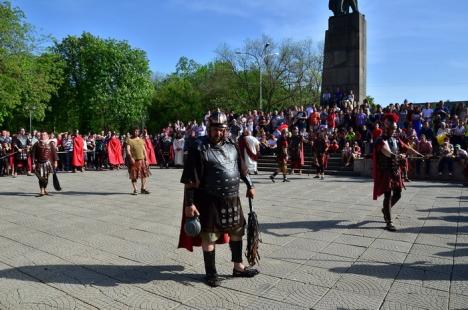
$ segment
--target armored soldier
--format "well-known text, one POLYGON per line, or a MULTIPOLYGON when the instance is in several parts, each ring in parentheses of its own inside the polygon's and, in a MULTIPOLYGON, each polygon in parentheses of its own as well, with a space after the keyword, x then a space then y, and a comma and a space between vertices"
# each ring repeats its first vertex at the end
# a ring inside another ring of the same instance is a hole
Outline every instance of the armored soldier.
POLYGON ((288 150, 289 146, 288 139, 289 141, 289 133, 287 129, 288 128, 284 128, 281 133, 281 137, 278 139, 277 144, 277 159, 278 169, 271 175, 270 176, 271 181, 275 184, 275 177, 281 172, 283 175, 283 182, 290 182, 286 175, 287 173, 287 166, 289 158, 288 150))
POLYGON ((402 179, 401 168, 401 162, 405 160, 405 155, 400 153, 402 147, 399 140, 394 137, 394 133, 397 127, 398 115, 391 113, 387 113, 384 117, 384 131, 382 136, 375 141, 373 159, 373 176, 374 180, 373 199, 376 200, 379 196, 384 195, 382 212, 386 223, 386 228, 390 231, 395 231, 396 229, 392 222, 391 210, 394 205, 399 201, 404 184, 402 179))
POLYGON ((179 240, 179 248, 185 248, 193 252, 193 246, 202 246, 206 273, 206 283, 213 287, 219 286, 220 282, 215 265, 215 243, 224 243, 228 242, 232 253, 232 260, 234 264, 233 277, 252 277, 258 274, 257 270, 244 266, 242 256, 242 238, 244 234, 245 221, 239 198, 239 184, 241 179, 247 186, 247 197, 254 198, 255 190, 247 169, 239 153, 238 147, 234 141, 227 138, 227 116, 221 112, 214 112, 209 116, 207 129, 208 135, 197 138, 189 149, 186 163, 180 182, 185 184, 184 207, 182 227, 189 218, 199 217, 201 228, 200 234, 195 237, 189 236, 182 228, 179 240))
POLYGON ((47 188, 49 176, 57 166, 58 157, 56 148, 54 142, 49 141, 49 137, 47 132, 42 132, 40 140, 36 143, 34 145, 31 152, 33 164, 33 169, 39 181, 40 193, 37 197, 40 197, 48 194, 47 188))

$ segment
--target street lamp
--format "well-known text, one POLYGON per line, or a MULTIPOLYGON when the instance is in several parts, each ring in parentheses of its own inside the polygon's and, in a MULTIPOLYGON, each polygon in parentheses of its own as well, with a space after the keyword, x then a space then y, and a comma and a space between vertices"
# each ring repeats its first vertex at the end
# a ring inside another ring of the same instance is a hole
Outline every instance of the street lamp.
MULTIPOLYGON (((260 74, 259 81, 259 109, 261 112, 263 107, 262 100, 263 102, 262 95, 262 67, 261 63, 259 59, 256 55, 246 52, 243 52, 238 51, 234 52, 239 55, 243 55, 242 54, 250 56, 255 58, 259 68, 259 76, 260 74)), ((278 53, 274 53, 266 55, 265 55, 266 48, 267 49, 270 45, 270 43, 266 42, 262 50, 262 52, 260 56, 263 62, 265 57, 266 56, 278 55, 278 53)))
POLYGON ((32 106, 28 108, 29 112, 29 133, 32 134, 32 112, 35 111, 36 107, 34 106, 32 106))

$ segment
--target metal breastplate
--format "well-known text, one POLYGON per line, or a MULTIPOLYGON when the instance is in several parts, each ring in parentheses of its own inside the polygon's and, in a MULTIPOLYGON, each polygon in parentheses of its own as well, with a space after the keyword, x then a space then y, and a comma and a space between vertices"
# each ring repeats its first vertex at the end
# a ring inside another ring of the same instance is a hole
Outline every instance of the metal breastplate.
POLYGON ((214 196, 221 197, 238 197, 240 175, 238 167, 238 155, 236 147, 232 144, 226 143, 222 145, 213 147, 208 145, 202 150, 203 168, 203 175, 201 185, 201 189, 214 196))
POLYGON ((36 160, 41 163, 47 162, 50 158, 51 153, 52 151, 51 147, 49 143, 45 144, 38 142, 36 154, 36 160))

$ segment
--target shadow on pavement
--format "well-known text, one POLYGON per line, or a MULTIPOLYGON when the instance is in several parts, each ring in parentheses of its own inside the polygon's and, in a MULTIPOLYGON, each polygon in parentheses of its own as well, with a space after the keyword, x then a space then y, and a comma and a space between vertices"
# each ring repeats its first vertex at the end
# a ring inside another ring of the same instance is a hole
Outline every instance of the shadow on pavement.
POLYGON ((275 236, 282 237, 294 235, 297 233, 289 234, 281 234, 275 230, 288 229, 302 229, 307 230, 305 232, 314 232, 323 230, 340 229, 346 228, 350 225, 340 225, 341 223, 348 222, 345 220, 325 220, 321 221, 304 221, 294 222, 272 223, 261 223, 260 226, 261 232, 275 236))
POLYGON ((25 281, 32 281, 44 283, 57 283, 102 286, 106 287, 111 286, 116 286, 120 284, 130 284, 147 283, 153 281, 162 281, 193 282, 197 282, 200 275, 184 274, 177 274, 173 272, 179 272, 184 270, 184 266, 178 265, 144 266, 110 265, 36 265, 32 266, 23 266, 16 268, 5 269, 0 271, 0 279, 13 279, 25 281))
MULTIPOLYGON (((397 273, 398 275, 398 280, 412 280, 435 281, 450 281, 450 274, 449 274, 440 270, 452 270, 453 265, 435 264, 428 264, 425 262, 417 262, 415 263, 391 264, 382 265, 368 264, 353 265, 351 268, 347 267, 339 267, 328 269, 333 272, 343 274, 343 273, 369 276, 384 279, 394 279, 397 273)), ((455 279, 463 281, 468 280, 468 264, 462 264, 456 266, 458 272, 454 271, 455 279)))
MULTIPOLYGON (((112 192, 99 192, 91 191, 87 192, 75 191, 53 191, 49 192, 50 196, 67 195, 74 195, 78 196, 91 195, 103 196, 118 195, 130 195, 131 193, 130 191, 126 193, 112 192)), ((34 193, 14 192, 0 192, 0 196, 20 196, 31 197, 35 197, 39 194, 38 193, 34 193)))

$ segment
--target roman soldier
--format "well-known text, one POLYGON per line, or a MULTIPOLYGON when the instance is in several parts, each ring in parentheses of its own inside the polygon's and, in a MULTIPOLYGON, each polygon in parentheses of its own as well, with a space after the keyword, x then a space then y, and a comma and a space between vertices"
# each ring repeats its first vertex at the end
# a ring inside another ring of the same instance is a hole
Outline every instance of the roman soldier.
POLYGON ((329 144, 327 140, 326 133, 327 132, 323 131, 318 134, 318 136, 313 143, 312 148, 315 157, 316 175, 314 178, 320 178, 322 181, 324 178, 324 170, 327 163, 328 151, 329 144))
POLYGON ((304 141, 303 136, 299 134, 299 129, 295 126, 292 131, 292 136, 290 140, 289 149, 290 154, 291 158, 291 174, 295 172, 295 170, 299 170, 299 174, 302 174, 302 170, 304 163, 304 146, 303 148, 304 141))
POLYGON ((281 131, 281 135, 280 137, 277 141, 277 160, 278 168, 270 177, 271 180, 274 184, 276 175, 280 172, 283 174, 283 182, 290 182, 286 175, 287 175, 287 165, 289 157, 288 150, 289 145, 288 140, 289 136, 288 138, 289 133, 287 128, 285 128, 281 131))
POLYGON ((26 134, 25 129, 21 128, 18 134, 13 137, 12 143, 14 152, 16 153, 13 170, 13 177, 16 177, 17 173, 20 168, 25 171, 27 171, 27 176, 31 176, 31 170, 29 166, 29 153, 31 145, 31 141, 26 134))
POLYGON ((40 138, 38 142, 34 144, 31 154, 33 163, 33 169, 39 181, 40 193, 37 197, 41 197, 49 194, 47 188, 49 176, 57 167, 58 156, 56 147, 54 142, 51 142, 47 132, 42 132, 40 138))
POLYGON ((207 136, 201 136, 191 145, 180 182, 185 184, 184 207, 181 230, 178 247, 193 251, 193 246, 202 246, 206 275, 206 283, 212 287, 220 286, 220 279, 217 272, 215 262, 215 244, 228 242, 232 253, 232 260, 234 264, 233 277, 252 277, 258 274, 257 270, 243 265, 242 250, 242 239, 244 234, 245 222, 239 196, 239 183, 241 179, 247 186, 247 197, 253 198, 255 194, 254 187, 235 141, 227 138, 227 116, 221 112, 213 112, 210 116, 208 121, 207 136), (198 217, 201 225, 201 232, 195 237, 188 235, 184 230, 186 222, 194 217, 198 217))
POLYGON ((396 229, 392 222, 391 210, 394 205, 399 201, 404 184, 402 179, 401 164, 406 159, 405 155, 400 153, 401 149, 400 141, 394 137, 394 133, 397 128, 397 124, 399 117, 393 113, 386 113, 383 122, 384 123, 383 134, 375 141, 373 157, 373 176, 374 180, 373 199, 376 200, 379 196, 384 195, 382 212, 386 223, 386 228, 390 231, 395 231, 396 229))

